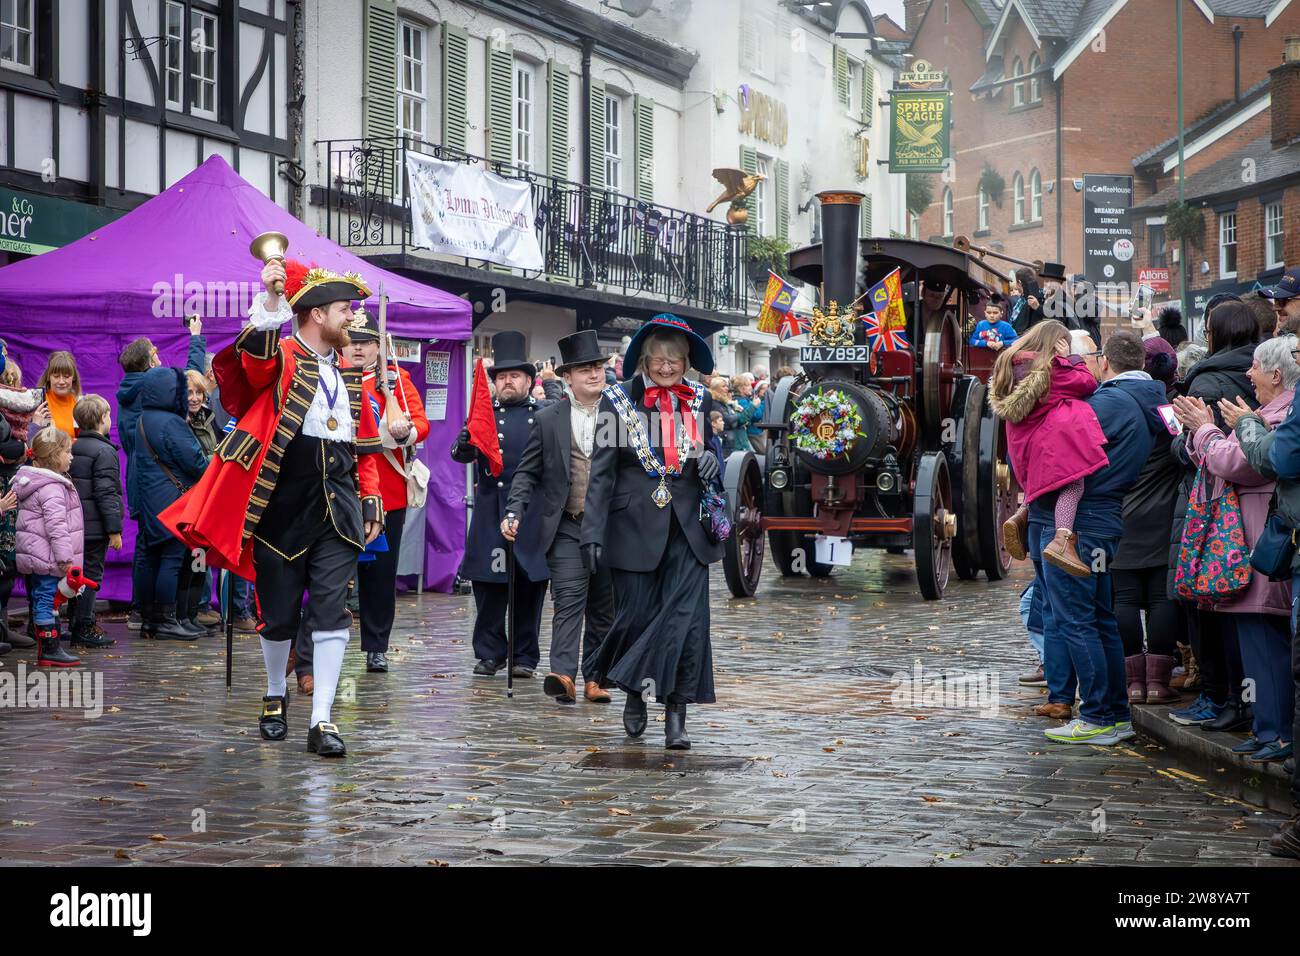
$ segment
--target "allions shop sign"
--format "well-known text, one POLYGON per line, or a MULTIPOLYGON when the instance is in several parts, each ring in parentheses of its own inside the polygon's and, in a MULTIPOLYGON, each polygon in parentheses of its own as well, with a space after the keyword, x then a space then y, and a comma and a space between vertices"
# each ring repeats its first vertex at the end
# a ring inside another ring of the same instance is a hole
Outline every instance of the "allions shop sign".
POLYGON ((33 255, 47 252, 80 238, 121 215, 120 211, 92 205, 36 195, 8 189, 0 189, 0 251, 33 255))

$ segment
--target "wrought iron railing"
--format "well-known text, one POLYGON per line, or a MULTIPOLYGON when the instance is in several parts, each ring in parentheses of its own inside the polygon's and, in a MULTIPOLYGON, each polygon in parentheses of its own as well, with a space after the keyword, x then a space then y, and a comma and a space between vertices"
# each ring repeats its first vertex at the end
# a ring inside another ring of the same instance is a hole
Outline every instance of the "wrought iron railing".
MULTIPOLYGON (((385 247, 406 252, 411 249, 411 211, 406 182, 406 151, 411 149, 447 161, 475 163, 505 177, 529 181, 532 187, 537 235, 544 260, 544 270, 520 274, 660 300, 667 306, 684 304, 711 311, 745 313, 751 291, 747 276, 744 232, 737 227, 693 213, 638 200, 619 193, 599 189, 405 137, 321 141, 328 161, 325 195, 326 230, 330 239, 349 248, 385 247)), ((465 263, 502 268, 466 258, 465 263)))

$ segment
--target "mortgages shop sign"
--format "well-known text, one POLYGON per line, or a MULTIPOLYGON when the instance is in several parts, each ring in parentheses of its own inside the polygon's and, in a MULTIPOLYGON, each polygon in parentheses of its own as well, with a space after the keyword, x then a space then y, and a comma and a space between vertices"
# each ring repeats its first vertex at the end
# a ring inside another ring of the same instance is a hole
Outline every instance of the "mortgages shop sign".
POLYGON ((118 217, 121 212, 103 207, 31 194, 16 190, 0 188, 0 251, 32 255, 47 252, 80 238, 118 217))
POLYGON ((922 91, 893 90, 890 94, 890 144, 889 165, 891 173, 916 172, 942 172, 950 152, 950 118, 951 106, 950 93, 944 90, 922 91))

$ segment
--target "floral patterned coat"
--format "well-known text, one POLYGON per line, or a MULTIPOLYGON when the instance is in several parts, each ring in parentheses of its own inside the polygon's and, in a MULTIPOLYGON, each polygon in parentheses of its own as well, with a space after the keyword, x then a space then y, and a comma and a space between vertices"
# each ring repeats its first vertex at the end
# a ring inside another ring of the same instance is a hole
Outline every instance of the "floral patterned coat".
MULTIPOLYGON (((1252 548, 1267 523, 1275 482, 1264 478, 1250 466, 1235 435, 1227 436, 1212 422, 1197 429, 1188 446, 1189 456, 1194 463, 1204 466, 1213 479, 1210 483, 1210 493, 1216 496, 1225 492, 1225 485, 1231 482, 1239 497, 1243 517, 1246 542, 1252 548)), ((1215 605, 1213 610, 1228 613, 1290 615, 1291 603, 1289 582, 1274 582, 1252 569, 1250 585, 1242 595, 1231 602, 1215 605)), ((1286 390, 1255 412, 1274 429, 1287 415, 1294 398, 1294 390, 1286 390)))

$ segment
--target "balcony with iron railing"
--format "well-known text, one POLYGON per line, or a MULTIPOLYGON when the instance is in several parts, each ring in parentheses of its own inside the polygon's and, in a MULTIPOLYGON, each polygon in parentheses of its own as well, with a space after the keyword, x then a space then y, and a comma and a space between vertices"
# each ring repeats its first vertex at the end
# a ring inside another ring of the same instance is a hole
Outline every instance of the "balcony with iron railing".
MULTIPOLYGON (((329 165, 323 198, 327 237, 361 255, 399 252, 404 260, 413 252, 406 156, 409 149, 446 161, 478 164, 502 177, 527 181, 531 185, 535 227, 545 267, 539 271, 509 270, 517 276, 643 299, 650 308, 691 308, 710 313, 731 313, 742 321, 753 292, 746 276, 746 235, 742 228, 696 214, 604 190, 405 137, 321 141, 329 165)), ((505 267, 471 259, 455 259, 457 263, 499 272, 505 267)), ((427 262, 450 261, 445 257, 429 257, 427 262)))

